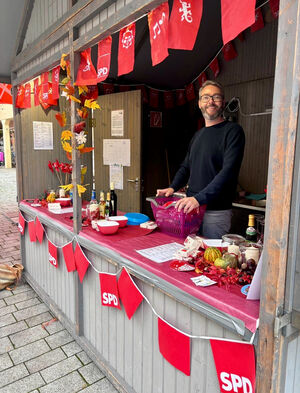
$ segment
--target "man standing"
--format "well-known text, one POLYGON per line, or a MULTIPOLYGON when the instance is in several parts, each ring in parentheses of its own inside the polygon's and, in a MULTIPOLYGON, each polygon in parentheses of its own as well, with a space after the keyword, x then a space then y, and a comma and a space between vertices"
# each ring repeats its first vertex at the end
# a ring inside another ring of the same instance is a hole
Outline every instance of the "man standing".
POLYGON ((187 154, 169 188, 157 189, 157 196, 170 196, 176 191, 188 184, 187 197, 183 198, 176 203, 176 209, 188 213, 200 206, 206 204, 207 208, 200 231, 202 235, 208 238, 220 238, 229 231, 231 224, 231 206, 235 195, 239 171, 243 157, 245 141, 245 136, 242 127, 236 123, 225 121, 222 115, 225 103, 223 86, 217 82, 208 80, 199 89, 199 107, 205 120, 205 126, 196 132, 190 143, 187 154))

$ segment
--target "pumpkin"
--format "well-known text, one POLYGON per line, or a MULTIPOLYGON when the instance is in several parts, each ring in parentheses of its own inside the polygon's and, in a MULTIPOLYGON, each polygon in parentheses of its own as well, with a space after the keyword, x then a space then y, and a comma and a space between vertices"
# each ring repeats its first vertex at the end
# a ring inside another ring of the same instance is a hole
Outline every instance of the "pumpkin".
POLYGON ((211 263, 215 263, 214 262, 217 258, 221 258, 222 257, 222 253, 221 252, 218 248, 214 247, 209 247, 205 250, 204 254, 204 258, 207 262, 211 263))

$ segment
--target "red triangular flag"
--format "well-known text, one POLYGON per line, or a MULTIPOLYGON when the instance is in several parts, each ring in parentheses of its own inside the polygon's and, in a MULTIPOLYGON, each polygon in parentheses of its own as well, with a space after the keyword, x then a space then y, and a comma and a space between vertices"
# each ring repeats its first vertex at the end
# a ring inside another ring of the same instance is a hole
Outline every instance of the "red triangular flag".
POLYGON ((52 242, 48 240, 48 257, 49 261, 54 267, 58 268, 57 248, 52 242))
POLYGON ((159 348, 162 355, 166 360, 176 368, 184 373, 189 376, 190 374, 190 338, 183 333, 177 330, 165 322, 160 318, 158 318, 158 332, 159 348))
POLYGON ((81 105, 84 106, 85 100, 88 99, 96 100, 98 97, 98 86, 96 85, 90 85, 92 86, 87 86, 88 88, 88 92, 80 95, 81 105))
POLYGON ((54 99, 58 99, 59 97, 59 82, 60 68, 61 68, 59 64, 58 66, 53 69, 52 72, 52 98, 54 99))
POLYGON ((176 49, 188 50, 192 50, 194 46, 197 36, 202 16, 203 6, 203 0, 189 0, 188 2, 184 2, 181 0, 174 0, 171 13, 169 25, 169 48, 176 49))
POLYGON ((238 0, 221 0, 221 16, 222 36, 224 45, 238 36, 239 33, 247 28, 252 25, 255 21, 255 8, 256 0, 249 0, 245 2, 238 0))
POLYGON ((34 81, 34 106, 38 106, 40 104, 39 93, 39 78, 36 78, 34 81))
POLYGON ((118 76, 129 73, 133 70, 134 66, 135 42, 135 23, 133 23, 120 30, 119 35, 118 59, 118 76))
POLYGON ((35 225, 36 235, 37 238, 40 244, 42 243, 44 234, 44 229, 41 223, 40 222, 38 217, 36 217, 35 225))
POLYGON ((103 306, 106 306, 121 309, 120 304, 118 291, 117 278, 115 274, 103 273, 99 273, 100 284, 101 288, 101 302, 103 306))
POLYGON ((142 294, 135 284, 125 268, 123 268, 118 281, 118 289, 120 298, 125 309, 125 311, 129 320, 131 319, 137 309, 144 298, 142 294))
POLYGON ((24 97, 25 91, 25 87, 23 85, 19 85, 17 89, 17 94, 15 106, 17 108, 23 108, 24 97))
POLYGON ((275 19, 278 18, 279 12, 279 0, 269 0, 269 4, 272 14, 275 19))
POLYGON ((165 2, 153 10, 148 14, 148 23, 150 35, 151 51, 152 65, 155 66, 161 62, 169 55, 168 50, 168 27, 169 11, 169 7, 168 2, 165 2))
POLYGON ((97 74, 95 69, 92 63, 91 56, 91 48, 88 48, 80 53, 81 58, 76 80, 75 85, 96 85, 97 83, 97 74))
POLYGON ((242 31, 238 36, 239 40, 242 42, 246 41, 245 40, 244 34, 242 31))
POLYGON ((199 87, 203 87, 202 86, 207 79, 206 73, 204 72, 202 72, 198 78, 199 87))
POLYGON ((46 103, 48 99, 48 89, 49 91, 48 82, 48 72, 46 72, 41 75, 41 81, 42 93, 43 99, 46 103))
POLYGON ((48 85, 48 89, 47 93, 42 93, 42 90, 40 85, 38 89, 39 93, 39 97, 40 103, 43 107, 45 109, 49 108, 51 106, 56 106, 57 104, 57 100, 52 98, 52 82, 48 82, 47 87, 48 85))
POLYGON ((232 42, 228 42, 222 49, 223 55, 225 60, 228 61, 229 61, 237 57, 237 53, 234 46, 232 42))
POLYGON ((130 91, 130 86, 126 85, 119 85, 119 92, 125 92, 130 91))
POLYGON ((103 91, 103 92, 105 95, 108 94, 113 94, 114 92, 114 85, 111 83, 103 83, 101 84, 103 91))
POLYGON ((174 107, 174 95, 172 91, 165 91, 164 94, 164 105, 166 109, 170 109, 174 107))
POLYGON ((20 211, 19 214, 19 219, 18 228, 22 236, 23 234, 24 236, 25 226, 25 220, 22 214, 21 213, 20 211))
POLYGON ((76 267, 81 284, 89 266, 89 262, 86 257, 82 251, 82 250, 78 243, 76 245, 74 257, 75 257, 75 261, 76 267))
POLYGON ((29 237, 31 242, 36 242, 36 234, 35 225, 35 221, 31 220, 33 221, 28 221, 28 225, 29 237))
POLYGON ((154 89, 149 89, 149 105, 153 108, 157 108, 159 104, 159 91, 154 89))
POLYGON ((74 255, 72 242, 69 243, 62 247, 62 251, 64 256, 65 263, 67 268, 68 273, 76 270, 75 258, 74 255))
POLYGON ((136 90, 141 90, 142 99, 144 104, 148 103, 149 99, 148 101, 148 95, 146 87, 143 85, 137 85, 136 88, 136 90))
POLYGON ((187 85, 185 89, 185 90, 187 101, 191 101, 191 100, 195 99, 195 92, 193 83, 192 83, 188 85, 187 85))
POLYGON ((255 359, 254 348, 252 344, 210 339, 211 346, 214 358, 215 364, 220 386, 221 393, 234 392, 255 392, 255 359))
POLYGON ((176 104, 177 106, 181 106, 185 104, 186 103, 185 94, 185 90, 179 89, 181 90, 176 90, 176 104))
POLYGON ((0 83, 0 104, 12 104, 12 95, 11 91, 12 85, 10 84, 0 83))
POLYGON ((26 83, 25 86, 24 99, 23 104, 23 108, 31 108, 31 85, 30 83, 26 83))
POLYGON ((98 83, 103 81, 108 77, 110 69, 111 55, 111 51, 112 39, 111 35, 98 43, 98 50, 97 71, 97 81, 98 83))
POLYGON ((255 12, 255 21, 253 25, 252 24, 250 29, 252 33, 257 31, 263 28, 264 26, 264 21, 262 13, 260 8, 257 8, 255 12))
POLYGON ((210 63, 210 66, 209 66, 213 73, 215 78, 219 75, 220 71, 219 63, 217 57, 210 63))

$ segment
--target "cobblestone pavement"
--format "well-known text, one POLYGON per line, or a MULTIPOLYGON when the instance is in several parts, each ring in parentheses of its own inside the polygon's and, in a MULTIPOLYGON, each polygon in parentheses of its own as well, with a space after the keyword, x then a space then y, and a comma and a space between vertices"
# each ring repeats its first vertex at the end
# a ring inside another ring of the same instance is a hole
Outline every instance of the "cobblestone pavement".
MULTIPOLYGON (((23 282, 11 291, 5 290, 0 291, 0 393, 71 393, 75 392, 94 393, 118 393, 113 386, 80 347, 59 321, 55 317, 34 291, 27 283, 23 282)), ((0 263, 14 264, 20 261, 20 235, 17 228, 18 213, 12 189, 16 192, 14 181, 15 177, 15 169, 9 170, 0 169, 0 263), (1 193, 10 191, 10 196, 4 197, 1 193)))

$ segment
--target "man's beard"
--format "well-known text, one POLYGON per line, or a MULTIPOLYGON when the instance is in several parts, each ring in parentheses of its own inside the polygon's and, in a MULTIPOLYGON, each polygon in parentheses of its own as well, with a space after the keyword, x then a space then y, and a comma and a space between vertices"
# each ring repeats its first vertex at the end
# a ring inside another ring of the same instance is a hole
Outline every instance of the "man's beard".
POLYGON ((211 115, 206 112, 206 108, 200 108, 201 111, 203 116, 206 120, 214 120, 221 116, 223 112, 223 107, 220 107, 219 110, 216 111, 215 114, 213 114, 211 115))

